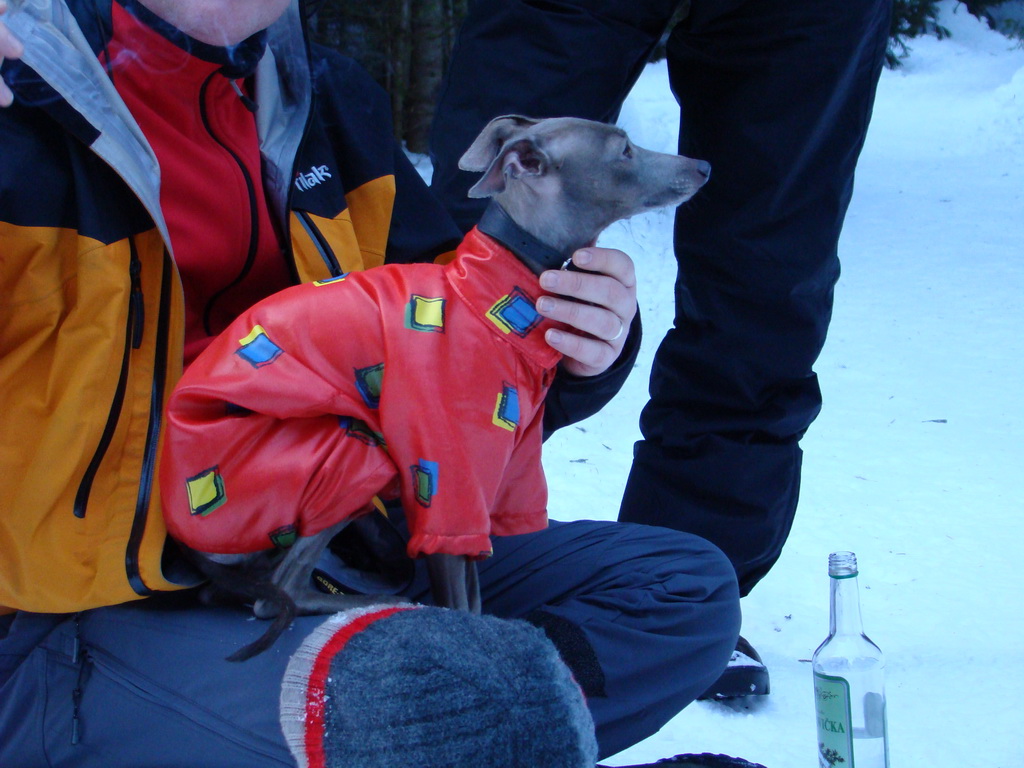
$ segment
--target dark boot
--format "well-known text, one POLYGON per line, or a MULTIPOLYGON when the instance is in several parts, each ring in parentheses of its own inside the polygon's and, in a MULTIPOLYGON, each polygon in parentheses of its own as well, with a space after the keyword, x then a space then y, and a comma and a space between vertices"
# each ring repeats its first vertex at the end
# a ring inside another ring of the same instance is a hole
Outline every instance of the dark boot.
POLYGON ((769 674, 759 655, 746 639, 741 636, 728 664, 720 677, 697 700, 719 700, 750 696, 767 695, 770 691, 769 674))

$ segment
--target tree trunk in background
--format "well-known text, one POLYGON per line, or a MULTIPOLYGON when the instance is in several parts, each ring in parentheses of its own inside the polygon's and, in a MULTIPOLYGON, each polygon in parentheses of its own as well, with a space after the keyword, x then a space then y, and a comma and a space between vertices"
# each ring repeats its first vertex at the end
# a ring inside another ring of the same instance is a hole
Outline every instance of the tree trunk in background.
POLYGON ((411 51, 409 71, 409 88, 406 100, 402 134, 410 151, 422 153, 427 151, 428 135, 434 105, 444 72, 447 56, 445 28, 446 22, 443 0, 417 0, 412 15, 412 38, 416 41, 411 51))
POLYGON ((411 65, 416 44, 413 34, 413 6, 418 4, 418 0, 388 0, 387 4, 381 1, 380 6, 390 5, 390 23, 384 19, 384 39, 380 41, 383 49, 389 52, 384 81, 379 80, 390 93, 392 105, 392 115, 395 137, 401 141, 407 141, 406 120, 411 80, 411 65))
POLYGON ((354 58, 362 64, 379 84, 387 90, 391 98, 395 136, 414 152, 426 152, 428 134, 440 85, 450 60, 450 54, 459 23, 465 16, 468 0, 374 0, 368 3, 363 0, 325 0, 310 20, 310 29, 313 40, 354 58))

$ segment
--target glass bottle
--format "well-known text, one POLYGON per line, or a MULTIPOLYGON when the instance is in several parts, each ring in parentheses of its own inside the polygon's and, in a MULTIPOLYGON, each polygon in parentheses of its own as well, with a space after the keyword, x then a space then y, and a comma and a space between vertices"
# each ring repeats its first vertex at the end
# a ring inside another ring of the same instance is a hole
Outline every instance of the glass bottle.
POLYGON ((851 552, 836 552, 829 555, 830 597, 830 635, 816 650, 812 659, 818 738, 819 768, 889 768, 888 756, 883 653, 863 632, 858 591, 856 555, 851 552))

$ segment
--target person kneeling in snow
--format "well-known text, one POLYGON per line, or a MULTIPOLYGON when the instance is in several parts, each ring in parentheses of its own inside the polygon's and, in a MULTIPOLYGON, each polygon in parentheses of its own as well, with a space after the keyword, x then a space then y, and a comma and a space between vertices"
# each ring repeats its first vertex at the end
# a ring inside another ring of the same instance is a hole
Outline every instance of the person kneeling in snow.
MULTIPOLYGON (((157 485, 165 402, 182 372, 211 340, 254 304, 278 290, 388 263, 427 262, 451 250, 461 235, 392 138, 387 96, 351 60, 307 43, 300 0, 34 0, 1 17, 24 46, 23 54, 0 33, 3 78, 15 100, 0 112, 0 389, 4 405, 0 447, 0 765, 74 764, 80 768, 144 768, 172 763, 201 768, 295 763, 280 724, 280 698, 290 658, 324 619, 301 616, 268 652, 239 665, 223 658, 262 630, 235 606, 203 606, 196 597, 197 579, 166 534, 157 485)), ((585 695, 601 757, 613 754, 652 734, 717 678, 735 645, 739 622, 736 576, 721 552, 697 536, 646 526, 579 520, 496 540, 479 573, 484 614, 525 620, 543 630, 585 695)), ((596 412, 618 389, 634 363, 640 340, 631 262, 619 251, 592 247, 587 271, 555 275, 559 297, 544 315, 568 327, 545 340, 564 357, 545 400, 545 429, 562 427, 596 412), (631 331, 612 342, 595 341, 590 331, 611 325, 611 312, 631 331), (591 302, 587 311, 569 317, 572 300, 591 302)), ((411 600, 429 601, 426 573, 419 566, 399 591, 411 600)))

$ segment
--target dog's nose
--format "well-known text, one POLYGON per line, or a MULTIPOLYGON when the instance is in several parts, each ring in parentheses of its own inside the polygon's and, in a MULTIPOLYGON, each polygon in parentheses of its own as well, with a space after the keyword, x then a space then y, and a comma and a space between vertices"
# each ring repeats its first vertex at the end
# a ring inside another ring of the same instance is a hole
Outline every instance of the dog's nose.
POLYGON ((698 160, 696 167, 697 172, 704 176, 705 181, 710 177, 711 169, 711 165, 707 162, 702 160, 698 160))

